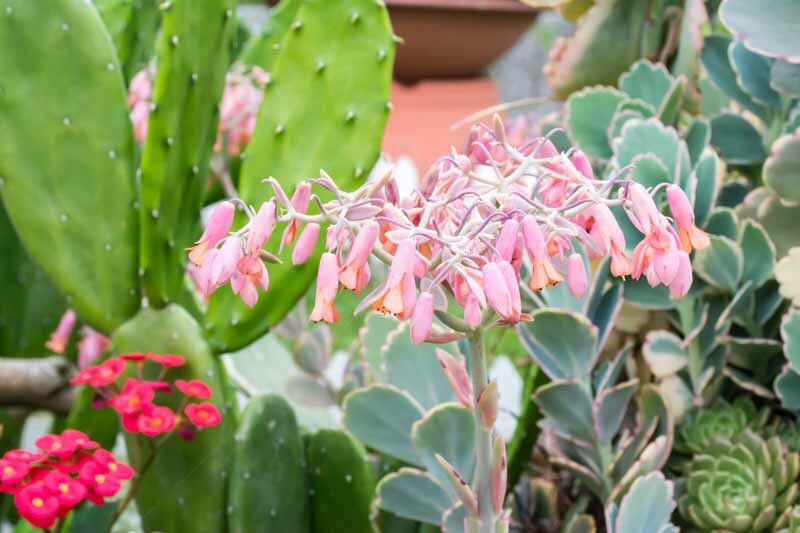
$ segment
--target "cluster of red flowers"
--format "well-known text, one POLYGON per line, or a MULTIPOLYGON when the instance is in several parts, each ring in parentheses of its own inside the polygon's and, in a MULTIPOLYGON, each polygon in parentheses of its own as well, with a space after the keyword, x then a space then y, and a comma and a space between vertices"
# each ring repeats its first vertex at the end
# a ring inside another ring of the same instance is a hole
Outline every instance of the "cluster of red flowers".
POLYGON ((169 433, 177 427, 180 436, 188 440, 194 437, 196 430, 219 425, 222 417, 218 409, 211 402, 189 403, 191 399, 208 400, 213 393, 206 383, 199 379, 186 380, 178 379, 171 383, 164 380, 169 369, 183 366, 186 358, 173 354, 129 353, 108 359, 102 363, 82 370, 72 379, 72 383, 89 385, 98 392, 98 407, 112 406, 120 415, 122 426, 127 432, 138 433, 151 437, 169 433), (170 408, 154 402, 157 393, 170 394, 175 387, 184 395, 182 406, 178 410, 178 414, 170 408), (158 377, 154 380, 144 379, 145 366, 149 364, 159 365, 158 377), (136 377, 126 377, 121 387, 118 382, 128 363, 136 365, 136 377))
POLYGON ((21 516, 33 525, 40 528, 50 528, 58 519, 62 518, 85 499, 96 505, 102 505, 106 498, 114 496, 120 489, 122 482, 132 478, 135 472, 131 467, 116 460, 113 455, 80 431, 68 429, 58 435, 45 435, 36 440, 37 452, 19 449, 7 451, 0 460, 0 492, 13 494, 16 508, 21 516))

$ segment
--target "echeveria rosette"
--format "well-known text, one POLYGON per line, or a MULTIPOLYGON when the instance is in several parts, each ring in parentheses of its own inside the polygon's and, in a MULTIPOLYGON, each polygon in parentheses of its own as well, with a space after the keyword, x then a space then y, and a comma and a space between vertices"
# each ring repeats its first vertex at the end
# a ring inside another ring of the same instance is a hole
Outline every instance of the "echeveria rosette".
POLYGON ((685 490, 678 503, 680 512, 684 519, 692 525, 691 530, 725 532, 779 531, 787 526, 793 511, 792 507, 800 493, 796 482, 800 466, 800 455, 789 452, 777 435, 766 440, 749 429, 745 429, 737 441, 715 437, 706 453, 695 455, 688 466, 685 490))
POLYGON ((734 439, 746 429, 761 433, 762 429, 766 427, 771 415, 771 410, 767 407, 758 408, 749 397, 739 397, 731 403, 721 399, 712 406, 694 410, 678 428, 675 446, 676 450, 690 454, 698 454, 707 453, 714 437, 719 437, 727 439, 734 439))

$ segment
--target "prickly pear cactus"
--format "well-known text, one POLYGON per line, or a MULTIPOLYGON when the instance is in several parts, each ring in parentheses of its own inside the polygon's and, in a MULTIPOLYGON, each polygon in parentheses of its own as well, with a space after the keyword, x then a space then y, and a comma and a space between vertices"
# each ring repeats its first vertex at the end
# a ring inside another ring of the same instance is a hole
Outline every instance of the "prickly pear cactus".
MULTIPOLYGON (((225 397, 225 375, 202 337, 200 327, 188 313, 176 305, 171 305, 161 310, 145 309, 115 332, 112 338, 115 349, 120 352, 145 351, 182 354, 186 359, 186 364, 175 371, 175 376, 183 379, 200 378, 211 386, 213 393, 212 398, 223 414, 223 425, 199 433, 193 441, 187 442, 175 435, 161 448, 151 468, 143 480, 136 501, 145 531, 193 532, 202 531, 226 531, 226 487, 231 467, 231 454, 236 415, 233 399, 225 397)), ((126 443, 131 464, 139 469, 150 447, 150 440, 138 435, 126 435, 126 443)))
POLYGON ((234 533, 244 533, 254 531, 279 531, 289 533, 304 533, 309 531, 310 513, 308 506, 309 491, 306 481, 306 469, 305 448, 292 409, 281 396, 267 395, 253 398, 242 414, 235 438, 233 466, 229 484, 228 509, 229 532, 234 533))
POLYGON ((295 19, 298 10, 303 3, 303 0, 282 0, 272 12, 260 34, 250 39, 240 57, 241 62, 250 65, 258 66, 267 72, 271 72, 276 59, 280 56, 283 49, 283 41, 295 19))
POLYGON ((371 467, 366 458, 366 451, 362 446, 345 432, 336 430, 321 430, 307 438, 307 458, 313 531, 317 533, 370 533, 374 532, 370 519, 370 506, 375 487, 375 483, 371 467))
POLYGON ((218 102, 221 97, 227 68, 230 43, 235 27, 235 0, 209 0, 199 3, 182 0, 171 0, 162 4, 163 20, 157 50, 157 72, 153 87, 152 109, 149 115, 147 136, 141 164, 141 219, 140 261, 143 292, 151 304, 159 307, 176 299, 184 285, 185 248, 191 244, 197 231, 210 155, 217 134, 218 102))
MULTIPOLYGON (((390 108, 389 98, 395 44, 386 8, 383 3, 372 0, 345 0, 337 2, 322 0, 303 0, 295 15, 289 31, 282 43, 282 51, 271 71, 271 82, 266 89, 258 122, 241 171, 239 193, 242 199, 254 205, 266 200, 271 190, 260 181, 273 175, 289 193, 300 180, 318 176, 321 169, 326 170, 342 187, 348 187, 366 178, 378 157, 383 131, 390 108), (337 46, 331 46, 331 35, 336 35, 337 46)), ((316 274, 316 260, 296 268, 287 263, 270 268, 270 292, 250 311, 230 291, 219 291, 212 296, 209 304, 207 325, 210 342, 215 350, 233 350, 249 344, 282 318, 305 292, 316 274)), ((277 234, 267 248, 276 249, 277 234)))
POLYGON ((160 20, 158 0, 93 0, 112 38, 126 81, 147 63, 152 54, 156 34, 160 20))
POLYGON ((126 105, 126 90, 110 38, 93 4, 80 0, 10 0, 4 3, 0 20, 0 118, 0 122, 11 126, 0 130, 0 194, 11 219, 25 247, 67 297, 80 316, 96 328, 108 332, 138 309, 137 248, 138 230, 133 165, 133 138, 126 105))

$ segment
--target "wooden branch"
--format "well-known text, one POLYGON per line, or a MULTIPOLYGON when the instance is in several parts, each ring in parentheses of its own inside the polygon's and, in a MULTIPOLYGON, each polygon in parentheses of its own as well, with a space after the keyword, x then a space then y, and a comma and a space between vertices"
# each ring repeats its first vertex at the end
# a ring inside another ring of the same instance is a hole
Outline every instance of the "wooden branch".
POLYGON ((14 358, 0 357, 0 406, 21 406, 47 409, 59 413, 67 413, 73 403, 74 389, 70 383, 74 370, 69 361, 61 356, 51 356, 40 358, 14 358))

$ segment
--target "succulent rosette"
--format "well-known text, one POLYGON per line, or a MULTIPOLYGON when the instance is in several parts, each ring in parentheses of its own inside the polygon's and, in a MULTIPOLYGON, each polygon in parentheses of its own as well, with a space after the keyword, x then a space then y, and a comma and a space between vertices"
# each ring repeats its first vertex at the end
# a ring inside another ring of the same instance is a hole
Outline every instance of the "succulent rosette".
POLYGON ((678 504, 681 515, 691 526, 689 530, 724 532, 780 531, 788 526, 794 513, 793 506, 800 492, 796 483, 800 467, 800 455, 788 451, 777 435, 766 440, 749 429, 745 429, 737 439, 714 437, 706 452, 694 456, 688 467, 684 493, 679 499, 678 504))
POLYGON ((759 433, 766 427, 771 416, 771 410, 767 407, 758 408, 749 397, 740 397, 731 402, 720 399, 712 406, 696 410, 690 414, 684 422, 678 427, 676 443, 676 450, 691 454, 700 454, 707 453, 712 443, 712 439, 716 437, 727 439, 734 439, 748 428, 759 433))

